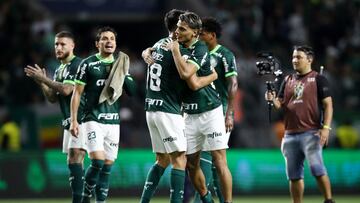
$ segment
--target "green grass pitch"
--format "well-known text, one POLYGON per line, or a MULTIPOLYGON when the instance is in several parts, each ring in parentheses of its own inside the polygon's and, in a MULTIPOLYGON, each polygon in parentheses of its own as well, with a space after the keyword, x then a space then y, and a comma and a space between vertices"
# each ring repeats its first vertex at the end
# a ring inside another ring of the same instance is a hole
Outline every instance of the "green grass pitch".
MULTIPOLYGON (((233 200, 234 203, 267 203, 271 202, 278 203, 290 203, 291 201, 289 197, 285 196, 268 196, 270 197, 264 196, 258 197, 238 197, 233 200)), ((0 203, 20 203, 18 202, 25 203, 68 203, 72 201, 69 199, 24 199, 6 200, 0 199, 0 203)), ((360 203, 360 195, 356 196, 335 196, 336 202, 343 203, 360 203)), ((140 199, 136 198, 109 198, 106 203, 138 203, 140 199)), ((305 196, 303 203, 320 203, 324 200, 319 196, 305 196)), ((170 199, 166 198, 153 198, 152 203, 168 203, 170 199)))

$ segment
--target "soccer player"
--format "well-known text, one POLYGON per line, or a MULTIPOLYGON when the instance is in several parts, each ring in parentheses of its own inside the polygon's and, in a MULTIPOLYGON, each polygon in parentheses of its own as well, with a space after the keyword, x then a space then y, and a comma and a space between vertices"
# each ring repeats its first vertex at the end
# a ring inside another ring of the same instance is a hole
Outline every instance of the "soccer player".
MULTIPOLYGON (((144 187, 140 202, 145 203, 149 202, 155 191, 160 179, 168 165, 172 164, 170 179, 170 189, 171 193, 170 198, 170 202, 175 203, 182 203, 183 201, 186 159, 185 154, 187 148, 186 138, 184 134, 184 120, 181 113, 182 94, 187 85, 179 76, 170 51, 163 46, 171 40, 176 40, 174 33, 179 15, 185 12, 183 11, 174 9, 166 13, 164 20, 165 25, 169 33, 169 36, 160 40, 151 48, 145 49, 142 55, 145 61, 149 64, 147 74, 146 98, 145 102, 146 118, 151 138, 153 151, 156 153, 156 162, 149 171, 144 187)), ((209 84, 217 78, 216 72, 206 77, 194 77, 191 83, 193 88, 198 89, 209 84)), ((182 55, 189 54, 184 48, 182 55)))
MULTIPOLYGON (((120 104, 118 99, 110 104, 107 100, 99 104, 99 99, 102 91, 111 71, 114 60, 114 54, 116 47, 116 31, 110 27, 102 27, 97 31, 95 44, 98 50, 98 53, 90 56, 82 61, 79 67, 75 82, 76 83, 71 102, 71 124, 70 128, 71 134, 75 137, 79 136, 79 131, 77 119, 78 117, 77 113, 80 96, 83 95, 85 99, 84 112, 81 129, 86 137, 86 144, 88 153, 92 164, 87 169, 85 175, 85 180, 83 197, 82 202, 86 203, 90 202, 90 198, 94 189, 95 189, 96 202, 105 202, 108 195, 109 185, 109 178, 114 161, 117 157, 120 132, 120 120, 119 116, 120 104)), ((126 90, 126 80, 133 81, 127 76, 125 79, 124 89, 126 90)))
POLYGON ((85 137, 80 133, 77 138, 72 136, 69 130, 70 122, 70 108, 71 94, 73 90, 75 82, 74 81, 78 66, 82 62, 80 58, 75 56, 74 53, 75 44, 74 37, 69 31, 63 31, 55 34, 55 52, 56 58, 62 63, 55 72, 53 81, 47 77, 45 69, 41 69, 38 65, 32 66, 28 65, 25 69, 26 75, 34 79, 40 86, 46 98, 53 103, 57 101, 59 102, 61 110, 63 116, 62 125, 64 129, 63 142, 63 152, 67 154, 67 161, 70 174, 69 180, 72 191, 72 203, 81 203, 84 182, 83 179, 83 162, 85 154, 85 137))
MULTIPOLYGON (((228 148, 228 136, 225 132, 224 117, 222 111, 221 101, 213 85, 209 85, 196 91, 189 90, 185 92, 183 108, 185 112, 185 133, 187 137, 187 157, 188 161, 187 166, 190 178, 192 182, 202 198, 209 192, 206 187, 204 175, 199 164, 201 150, 205 140, 212 148, 212 153, 216 167, 222 171, 222 176, 226 173, 230 173, 227 167, 226 158, 226 152, 224 149, 228 148)), ((202 26, 201 20, 195 13, 187 12, 179 16, 176 30, 177 40, 169 43, 168 47, 172 52, 175 63, 180 76, 188 82, 192 77, 207 75, 211 72, 210 59, 209 53, 206 44, 198 39, 202 26), (179 43, 190 51, 191 55, 187 58, 181 57, 180 48, 179 43)), ((231 196, 224 200, 231 203, 231 196)))
POLYGON ((304 184, 303 178, 304 176, 304 160, 307 159, 313 176, 315 177, 319 188, 325 199, 324 203, 333 203, 331 189, 331 184, 324 165, 322 154, 322 147, 327 144, 329 137, 329 132, 333 113, 332 100, 327 79, 312 69, 311 65, 314 59, 314 53, 311 47, 307 46, 295 46, 293 52, 292 59, 293 67, 296 73, 286 76, 280 87, 279 93, 276 97, 274 92, 267 91, 265 94, 265 100, 273 102, 275 109, 283 108, 284 112, 285 134, 282 140, 282 145, 281 150, 285 159, 286 167, 286 173, 289 181, 291 197, 294 203, 301 203, 303 198, 304 184))
MULTIPOLYGON (((211 66, 215 69, 218 74, 218 79, 214 82, 216 89, 220 95, 223 108, 223 113, 225 117, 225 125, 228 139, 233 126, 233 112, 234 100, 237 88, 237 69, 234 54, 225 47, 219 44, 218 40, 221 36, 222 26, 215 18, 208 17, 202 19, 202 30, 200 34, 200 39, 205 42, 210 52, 211 66)), ((224 202, 223 194, 225 195, 225 199, 231 199, 232 189, 232 179, 231 174, 225 166, 224 166, 217 171, 217 169, 214 164, 212 164, 211 148, 206 141, 201 154, 200 165, 205 177, 207 185, 213 185, 220 202, 224 202), (224 174, 220 176, 220 184, 218 178, 217 173, 224 174), (220 187, 222 191, 221 194, 220 187)), ((199 195, 196 194, 194 202, 200 202, 199 195)), ((227 154, 224 151, 225 159, 227 154)))

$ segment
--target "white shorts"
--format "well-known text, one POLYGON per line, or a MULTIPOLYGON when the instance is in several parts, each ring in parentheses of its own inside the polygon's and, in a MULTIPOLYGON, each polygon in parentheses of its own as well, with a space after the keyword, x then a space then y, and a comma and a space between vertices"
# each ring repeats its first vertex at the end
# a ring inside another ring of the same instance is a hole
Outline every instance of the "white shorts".
POLYGON ((105 151, 105 159, 113 161, 117 158, 119 144, 120 134, 120 124, 104 124, 93 121, 89 121, 82 124, 82 128, 83 132, 86 138, 86 144, 88 153, 96 151, 105 151))
POLYGON ((181 152, 186 151, 187 147, 186 139, 184 131, 184 119, 181 115, 163 112, 158 111, 156 112, 146 112, 146 117, 147 123, 151 138, 153 152, 164 153, 171 153, 176 151, 181 152))
POLYGON ((70 148, 75 148, 84 149, 85 151, 86 147, 86 143, 84 134, 83 134, 81 129, 81 125, 79 125, 79 133, 78 137, 76 137, 72 136, 69 130, 64 129, 63 136, 63 145, 62 152, 64 153, 68 153, 70 148))
POLYGON ((197 114, 185 114, 185 132, 187 139, 187 154, 192 154, 197 152, 203 149, 204 142, 210 146, 208 151, 212 151, 222 149, 227 149, 228 147, 229 134, 226 134, 223 111, 221 106, 214 109, 203 113, 197 114))

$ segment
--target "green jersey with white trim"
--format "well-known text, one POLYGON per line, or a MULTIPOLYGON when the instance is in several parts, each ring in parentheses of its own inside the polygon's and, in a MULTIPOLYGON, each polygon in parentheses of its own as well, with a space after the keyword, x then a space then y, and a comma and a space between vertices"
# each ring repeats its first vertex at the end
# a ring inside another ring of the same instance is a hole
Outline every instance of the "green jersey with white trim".
MULTIPOLYGON (((155 61, 155 63, 149 66, 147 72, 146 94, 145 103, 145 111, 158 111, 176 114, 181 114, 181 110, 182 96, 184 90, 187 86, 186 82, 180 78, 175 64, 173 58, 171 51, 166 49, 162 47, 163 44, 170 41, 170 38, 163 38, 158 41, 153 47, 155 49, 152 53, 152 56, 155 61)), ((188 52, 184 49, 181 49, 181 53, 188 52)))
MULTIPOLYGON (((183 106, 184 111, 189 114, 196 114, 201 113, 212 110, 221 105, 221 101, 219 96, 215 89, 215 86, 212 84, 204 87, 196 91, 192 91, 191 89, 187 88, 186 92, 184 93, 183 106)), ((210 55, 208 49, 206 45, 203 41, 198 40, 188 48, 190 55, 186 62, 194 63, 198 69, 196 73, 199 77, 210 75, 212 72, 210 64, 210 55)))
POLYGON ((105 84, 105 80, 108 78, 114 59, 103 59, 98 52, 97 54, 90 56, 82 61, 79 67, 75 82, 78 84, 85 86, 83 94, 85 101, 84 110, 84 114, 82 122, 93 121, 105 124, 119 124, 120 122, 119 114, 120 106, 119 100, 115 102, 111 105, 106 101, 99 104, 99 98, 103 88, 105 84))
MULTIPOLYGON (((56 70, 53 77, 53 80, 60 83, 73 85, 75 84, 74 80, 76 75, 77 69, 82 59, 78 57, 74 56, 70 61, 69 63, 65 64, 61 64, 56 70)), ((57 93, 58 100, 62 114, 63 118, 62 119, 62 125, 64 129, 69 129, 70 125, 70 105, 72 94, 70 94, 66 96, 62 95, 59 93, 57 93)))
POLYGON ((211 67, 215 69, 218 75, 218 79, 214 81, 215 86, 217 91, 220 95, 221 100, 222 102, 224 115, 225 115, 227 108, 228 102, 227 77, 237 76, 237 70, 235 57, 233 53, 228 49, 225 47, 221 45, 217 45, 214 49, 210 51, 210 57, 211 67))

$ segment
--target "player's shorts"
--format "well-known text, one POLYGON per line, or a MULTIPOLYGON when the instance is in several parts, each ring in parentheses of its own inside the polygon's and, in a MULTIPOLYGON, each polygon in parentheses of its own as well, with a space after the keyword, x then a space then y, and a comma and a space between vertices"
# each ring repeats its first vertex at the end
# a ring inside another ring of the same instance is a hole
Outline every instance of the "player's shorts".
POLYGON ((83 132, 86 138, 86 142, 87 152, 90 153, 96 151, 105 151, 105 159, 113 161, 117 158, 118 152, 119 143, 120 135, 120 124, 104 124, 93 121, 89 121, 82 124, 82 128, 83 132))
MULTIPOLYGON (((228 144, 227 146, 223 148, 217 145, 217 142, 211 140, 211 138, 206 137, 206 138, 203 145, 202 150, 203 151, 214 151, 223 149, 227 149, 228 148, 228 144)), ((226 144, 227 143, 228 143, 230 136, 231 132, 225 132, 225 138, 223 138, 227 140, 226 144)), ((225 126, 225 123, 224 124, 225 126)))
POLYGON ((313 176, 321 176, 327 174, 326 169, 324 165, 322 154, 322 147, 320 144, 320 137, 314 134, 319 131, 314 130, 305 132, 302 133, 286 134, 282 140, 281 149, 286 162, 286 173, 289 180, 304 179, 304 160, 307 159, 309 164, 310 169, 313 176))
POLYGON ((225 126, 225 122, 223 113, 222 106, 220 106, 212 110, 198 114, 185 114, 185 132, 187 139, 187 154, 192 154, 202 150, 203 146, 205 142, 209 145, 209 151, 211 151, 228 148, 229 135, 226 134, 225 126))
POLYGON ((85 137, 82 132, 81 127, 81 125, 79 125, 79 132, 78 137, 76 137, 72 136, 69 130, 64 129, 63 138, 63 145, 62 152, 64 153, 68 153, 70 148, 77 148, 86 150, 86 144, 85 137))
POLYGON ((184 129, 185 128, 184 119, 181 115, 163 112, 158 111, 156 112, 146 112, 146 117, 147 123, 151 138, 153 152, 162 153, 171 153, 176 151, 183 152, 187 150, 187 144, 184 129))

